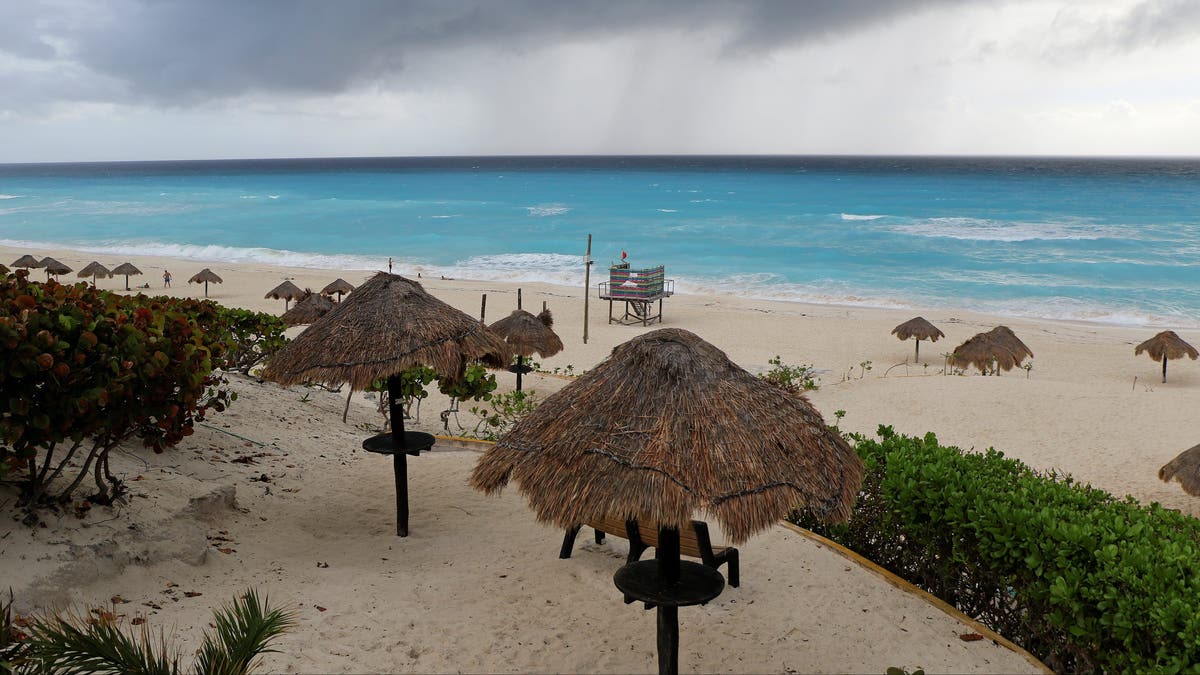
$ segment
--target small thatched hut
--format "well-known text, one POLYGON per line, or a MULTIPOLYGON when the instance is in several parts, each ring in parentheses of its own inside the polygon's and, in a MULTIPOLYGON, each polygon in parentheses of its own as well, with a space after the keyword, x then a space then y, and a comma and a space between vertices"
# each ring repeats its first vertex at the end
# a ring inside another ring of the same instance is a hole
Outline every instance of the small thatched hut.
POLYGON ((121 275, 125 276, 125 290, 130 290, 129 281, 129 276, 134 275, 141 275, 142 273, 138 268, 131 263, 126 262, 119 265, 111 271, 113 275, 121 275))
POLYGON ((103 277, 108 278, 113 275, 112 271, 97 261, 93 261, 77 273, 78 278, 83 278, 92 277, 93 281, 93 287, 95 287, 97 277, 103 277))
POLYGON ((443 377, 460 378, 468 362, 479 361, 498 369, 507 365, 512 354, 502 339, 472 317, 427 293, 419 283, 394 274, 379 272, 313 324, 272 358, 262 375, 286 385, 313 382, 335 386, 347 381, 352 391, 363 390, 377 380, 387 380, 391 432, 367 440, 366 450, 384 446, 393 457, 397 491, 397 536, 408 536, 408 523, 406 454, 418 454, 434 442, 428 434, 423 447, 412 445, 404 431, 399 374, 413 366, 426 365, 443 377))
POLYGON ((47 273, 47 280, 53 275, 56 276, 71 273, 72 268, 51 257, 45 257, 40 261, 39 266, 45 269, 47 273))
POLYGON ((310 292, 306 297, 297 302, 297 306, 285 312, 280 319, 289 327, 293 326, 313 323, 333 309, 336 305, 332 300, 322 295, 310 292))
POLYGON ((286 312, 291 300, 298 300, 305 297, 305 292, 289 280, 285 280, 276 287, 265 294, 264 298, 269 299, 285 299, 285 310, 286 312))
POLYGON ((916 343, 914 363, 919 360, 919 345, 921 340, 928 340, 935 343, 939 338, 944 337, 944 333, 923 317, 918 316, 895 327, 891 332, 895 336, 902 341, 914 338, 916 343))
POLYGON ((337 302, 340 303, 344 294, 347 294, 354 290, 355 287, 340 277, 326 286, 321 291, 321 295, 328 296, 335 294, 337 295, 337 302))
POLYGON ((204 268, 189 279, 189 283, 203 283, 205 290, 205 297, 208 298, 208 283, 223 283, 223 279, 208 268, 204 268))
POLYGON ((1196 348, 1180 338, 1175 332, 1167 330, 1160 333, 1135 347, 1135 356, 1145 352, 1154 360, 1162 362, 1162 383, 1166 382, 1167 363, 1168 359, 1178 359, 1186 356, 1194 360, 1200 355, 1196 348))
POLYGON ((17 268, 38 268, 42 266, 41 261, 30 254, 25 254, 12 263, 12 267, 17 268))
POLYGON ((470 480, 473 487, 493 494, 515 479, 539 519, 569 530, 585 522, 615 518, 653 524, 659 528, 656 561, 634 562, 620 569, 614 579, 623 592, 630 593, 630 580, 648 591, 634 599, 658 598, 658 637, 660 672, 671 672, 678 663, 678 603, 665 602, 681 590, 684 569, 709 600, 724 586, 719 573, 679 559, 678 534, 699 511, 716 519, 727 537, 736 543, 772 526, 795 509, 806 509, 823 519, 834 521, 848 519, 862 481, 863 464, 853 449, 829 427, 804 397, 783 391, 741 369, 716 347, 682 329, 659 329, 617 346, 608 359, 544 401, 480 458, 470 480))
POLYGON ((1165 482, 1169 482, 1173 479, 1177 479, 1188 494, 1195 496, 1200 496, 1200 445, 1197 445, 1183 452, 1161 468, 1158 473, 1159 478, 1165 482))
POLYGON ((552 330, 553 319, 550 311, 546 309, 536 316, 522 309, 516 309, 509 316, 492 324, 489 328, 504 339, 517 357, 517 364, 513 367, 517 377, 516 390, 521 390, 522 375, 529 368, 522 363, 522 359, 537 354, 542 357, 548 357, 558 353, 564 348, 562 341, 552 330))
POLYGON ((1024 359, 1034 357, 1032 352, 1007 326, 998 326, 989 331, 977 334, 955 349, 949 359, 951 365, 964 368, 971 366, 978 368, 980 372, 986 374, 990 371, 997 375, 1000 370, 1007 371, 1020 365, 1024 359))

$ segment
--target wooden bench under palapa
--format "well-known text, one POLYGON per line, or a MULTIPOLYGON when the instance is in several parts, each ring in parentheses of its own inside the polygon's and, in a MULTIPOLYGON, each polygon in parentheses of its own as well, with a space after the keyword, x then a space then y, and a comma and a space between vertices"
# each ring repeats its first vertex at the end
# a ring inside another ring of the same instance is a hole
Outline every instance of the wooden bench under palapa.
MULTIPOLYGON (((679 531, 680 554, 698 559, 708 566, 717 570, 722 564, 728 564, 727 574, 729 586, 739 587, 739 564, 738 549, 731 547, 713 547, 706 522, 693 520, 691 528, 684 528, 679 531)), ((585 524, 593 528, 596 543, 602 543, 606 534, 623 537, 629 540, 630 548, 627 563, 637 562, 647 549, 658 545, 658 527, 632 520, 627 521, 618 517, 606 517, 589 521, 585 524)), ((580 525, 566 531, 560 552, 560 559, 570 559, 580 525)))

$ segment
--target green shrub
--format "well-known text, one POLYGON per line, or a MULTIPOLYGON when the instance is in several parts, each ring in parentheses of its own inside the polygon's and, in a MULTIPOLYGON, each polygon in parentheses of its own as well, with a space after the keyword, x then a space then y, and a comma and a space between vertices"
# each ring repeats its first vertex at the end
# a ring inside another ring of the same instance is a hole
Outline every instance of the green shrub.
POLYGON ((518 420, 535 409, 538 404, 535 390, 514 391, 493 395, 487 399, 489 406, 473 406, 470 411, 480 418, 472 434, 478 438, 495 441, 505 434, 518 420))
POLYGON ((783 363, 778 355, 768 361, 772 368, 766 372, 759 375, 760 379, 793 393, 800 393, 804 391, 820 389, 814 366, 809 365, 791 366, 783 363))
POLYGON ((52 282, 30 282, 25 271, 0 278, 0 441, 0 462, 23 472, 21 505, 30 509, 30 521, 36 520, 33 508, 68 500, 91 470, 98 491, 88 499, 106 504, 122 492, 121 482, 110 473, 109 452, 127 439, 136 438, 159 453, 192 433, 195 421, 203 418, 209 409, 220 411, 234 398, 211 373, 225 353, 224 331, 219 327, 216 305, 206 301, 170 298, 127 297, 94 290, 83 283, 67 286, 52 282), (71 483, 51 496, 46 490, 60 475, 71 483))
POLYGON ((213 329, 222 329, 226 331, 227 352, 219 367, 225 370, 248 374, 253 367, 268 360, 286 345, 288 340, 284 335, 286 326, 280 317, 272 314, 237 308, 229 308, 218 305, 218 317, 213 329))
POLYGON ((868 469, 854 514, 848 523, 826 527, 803 514, 794 515, 797 523, 833 539, 937 595, 1030 651, 1056 671, 1200 672, 1200 558, 1200 521, 1153 504, 1146 508, 1130 498, 1123 500, 1055 473, 1043 474, 992 449, 980 454, 939 445, 933 433, 921 438, 898 435, 889 427, 879 427, 879 441, 857 435, 852 438, 868 469))

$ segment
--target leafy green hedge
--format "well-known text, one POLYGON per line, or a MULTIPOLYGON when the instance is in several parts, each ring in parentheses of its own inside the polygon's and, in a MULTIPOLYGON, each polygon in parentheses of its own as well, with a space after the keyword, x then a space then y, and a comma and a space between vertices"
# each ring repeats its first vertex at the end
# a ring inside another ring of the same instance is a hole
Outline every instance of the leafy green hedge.
POLYGON ((268 360, 285 346, 288 341, 284 334, 286 326, 280 317, 272 314, 216 305, 220 324, 228 333, 226 338, 227 350, 219 367, 229 371, 238 371, 246 375, 255 366, 268 360))
POLYGON ((91 471, 97 490, 88 499, 106 504, 122 492, 122 482, 109 471, 109 453, 127 439, 136 438, 157 452, 178 444, 210 410, 221 411, 234 397, 212 371, 223 362, 230 338, 214 302, 173 298, 118 295, 90 288, 84 283, 68 285, 30 281, 25 270, 0 277, 0 463, 21 473, 22 505, 29 508, 32 523, 36 507, 66 501, 91 471), (51 493, 47 488, 61 477, 67 483, 51 493))
POLYGON ((853 517, 848 523, 826 527, 800 513, 794 517, 797 524, 835 540, 947 601, 1030 651, 1055 671, 1200 673, 1200 520, 1152 504, 1146 508, 1131 498, 1123 500, 1055 473, 1043 474, 992 449, 980 454, 939 445, 933 433, 921 438, 898 435, 890 427, 880 426, 877 440, 857 435, 852 438, 868 469, 853 517))

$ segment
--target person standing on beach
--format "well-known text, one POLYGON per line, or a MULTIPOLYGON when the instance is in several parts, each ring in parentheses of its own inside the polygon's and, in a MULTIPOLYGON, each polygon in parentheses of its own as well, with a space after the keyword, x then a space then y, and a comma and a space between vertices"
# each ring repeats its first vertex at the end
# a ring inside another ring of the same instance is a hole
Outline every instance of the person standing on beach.
POLYGON ((164 288, 168 288, 171 287, 171 275, 169 271, 164 269, 163 276, 164 288))
POLYGON ((389 273, 392 273, 392 270, 393 262, 391 257, 389 257, 388 262, 388 269, 389 273))

